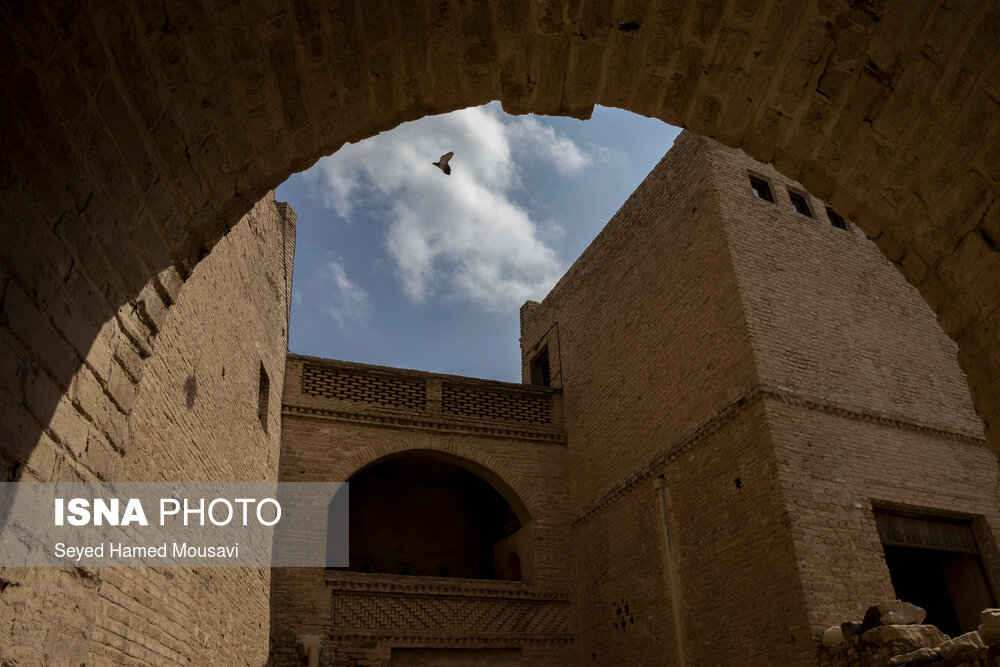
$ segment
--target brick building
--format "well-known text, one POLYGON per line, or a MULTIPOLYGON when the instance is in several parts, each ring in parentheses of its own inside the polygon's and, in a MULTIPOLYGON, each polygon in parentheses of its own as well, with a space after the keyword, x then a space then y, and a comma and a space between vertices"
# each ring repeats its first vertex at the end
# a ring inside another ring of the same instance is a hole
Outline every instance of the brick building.
POLYGON ((272 642, 276 665, 298 664, 314 645, 323 664, 462 665, 675 664, 682 652, 691 664, 814 664, 820 633, 829 625, 860 616, 868 605, 897 595, 926 606, 931 622, 954 634, 974 629, 980 608, 994 605, 1000 581, 1000 477, 955 358, 955 344, 940 330, 925 302, 857 228, 773 169, 705 138, 685 133, 544 300, 521 309, 522 386, 290 356, 284 377, 281 480, 351 480, 351 563, 349 569, 277 571, 272 580, 272 642))

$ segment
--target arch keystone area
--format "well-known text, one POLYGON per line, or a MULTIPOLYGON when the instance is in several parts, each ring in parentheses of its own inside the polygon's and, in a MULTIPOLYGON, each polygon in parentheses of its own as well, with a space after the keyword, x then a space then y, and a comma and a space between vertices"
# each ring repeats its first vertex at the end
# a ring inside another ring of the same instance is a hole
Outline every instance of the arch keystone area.
MULTIPOLYGON (((433 2, 120 2, 41 0, 0 6, 0 409, 0 467, 5 479, 112 478, 133 447, 133 405, 177 305, 208 252, 218 252, 236 222, 288 176, 344 145, 418 118, 497 100, 510 112, 588 116, 594 104, 619 107, 708 135, 772 164, 864 229, 925 299, 954 341, 991 448, 1000 455, 1000 49, 1000 3, 971 0, 948 3, 771 0, 764 3, 653 0, 639 4, 605 1, 433 2)), ((186 463, 162 450, 143 461, 143 479, 169 476, 186 463)), ((86 638, 75 643, 51 633, 66 655, 87 657, 86 638)), ((84 591, 77 575, 64 572, 55 587, 84 591)), ((14 639, 20 651, 45 651, 26 635, 14 639)), ((56 612, 24 601, 40 624, 56 612)), ((12 600, 32 587, 11 585, 0 596, 12 600)), ((199 312, 224 313, 205 304, 199 312)))
MULTIPOLYGON (((594 104, 621 107, 711 136, 773 164, 862 226, 923 295, 955 341, 994 452, 1000 449, 993 425, 1000 417, 1000 250, 1000 136, 1000 76, 997 68, 998 4, 973 2, 958 8, 900 2, 831 2, 808 8, 791 0, 744 6, 713 2, 653 2, 625 9, 611 3, 400 3, 264 4, 214 3, 211 10, 193 3, 16 3, 3 9, 0 48, 5 133, 3 178, 5 323, 15 338, 34 341, 33 362, 65 390, 95 342, 107 349, 122 337, 144 357, 183 281, 223 234, 271 188, 347 142, 359 140, 409 120, 499 99, 508 112, 588 116, 594 104), (46 294, 60 284, 74 321, 60 322, 61 301, 46 294), (117 332, 101 332, 114 319, 117 332)), ((27 398, 36 422, 50 423, 58 400, 27 398)), ((102 374, 96 379, 106 390, 113 381, 102 374)))

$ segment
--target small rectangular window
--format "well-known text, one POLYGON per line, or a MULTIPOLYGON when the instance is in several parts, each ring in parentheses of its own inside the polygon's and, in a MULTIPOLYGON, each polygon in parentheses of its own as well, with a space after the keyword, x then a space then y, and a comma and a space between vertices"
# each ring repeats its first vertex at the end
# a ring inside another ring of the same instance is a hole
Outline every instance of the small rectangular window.
POLYGON ((551 386, 549 358, 547 348, 545 348, 532 360, 530 368, 531 383, 535 385, 547 386, 551 386))
POLYGON ((797 213, 808 217, 812 217, 812 214, 805 197, 797 193, 789 192, 789 196, 793 207, 797 213))
POLYGON ((826 211, 829 220, 832 226, 841 229, 846 230, 847 226, 846 222, 841 216, 827 206, 826 211))
POLYGON ((774 201, 769 184, 765 180, 752 176, 749 177, 752 190, 756 198, 771 202, 773 203, 774 201))
POLYGON ((270 384, 268 375, 262 363, 260 365, 259 387, 258 400, 258 418, 265 433, 268 433, 268 416, 269 394, 270 384))

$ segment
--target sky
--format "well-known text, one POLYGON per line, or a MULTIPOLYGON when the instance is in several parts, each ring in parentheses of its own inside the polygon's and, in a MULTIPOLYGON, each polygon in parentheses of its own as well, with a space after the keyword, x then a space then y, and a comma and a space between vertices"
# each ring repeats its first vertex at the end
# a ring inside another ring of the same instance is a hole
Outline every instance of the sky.
POLYGON ((349 144, 278 186, 276 200, 289 202, 298 215, 289 342, 291 353, 514 382, 520 382, 519 309, 524 300, 541 300, 671 146, 680 129, 618 109, 597 107, 591 120, 506 114, 495 103, 416 120, 355 144, 349 144), (449 176, 431 164, 447 151, 454 151, 449 176))

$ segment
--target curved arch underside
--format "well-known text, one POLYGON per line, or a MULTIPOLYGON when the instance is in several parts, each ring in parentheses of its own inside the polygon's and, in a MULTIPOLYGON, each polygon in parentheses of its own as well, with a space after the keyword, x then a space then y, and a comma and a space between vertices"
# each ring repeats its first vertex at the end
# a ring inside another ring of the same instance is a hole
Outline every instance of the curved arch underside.
POLYGON ((88 418, 81 387, 91 384, 108 411, 127 420, 135 388, 169 308, 196 264, 266 191, 335 149, 413 119, 499 99, 508 112, 588 116, 595 104, 619 107, 689 128, 771 162, 859 224, 923 295, 954 340, 994 451, 1000 451, 995 425, 1000 419, 1000 135, 1000 17, 997 4, 970 1, 947 7, 935 3, 773 0, 765 3, 711 1, 613 3, 547 0, 502 2, 166 2, 161 3, 9 3, 0 10, 3 138, 2 321, 10 408, 28 412, 11 419, 13 471, 44 429, 57 442, 63 437, 55 425, 67 400, 88 418), (35 374, 48 378, 45 390, 28 392, 22 378, 35 374))

